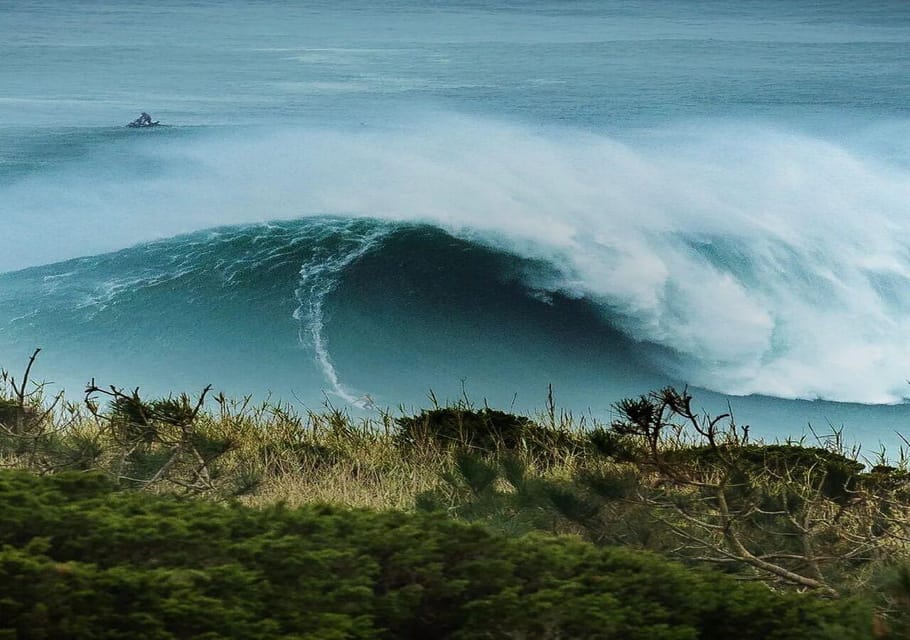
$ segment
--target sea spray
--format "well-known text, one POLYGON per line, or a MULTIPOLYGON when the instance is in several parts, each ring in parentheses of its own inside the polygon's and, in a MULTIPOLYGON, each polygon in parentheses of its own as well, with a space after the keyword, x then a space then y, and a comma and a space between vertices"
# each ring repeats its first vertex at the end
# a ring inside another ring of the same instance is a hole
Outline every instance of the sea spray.
MULTIPOLYGON (((136 142, 135 153, 156 161, 156 172, 126 181, 115 169, 127 142, 96 143, 52 172, 34 174, 0 188, 16 251, 4 267, 23 266, 22 260, 60 257, 226 222, 292 219, 318 214, 430 223, 464 239, 552 267, 529 278, 526 285, 543 297, 554 292, 591 301, 603 308, 606 321, 637 341, 667 348, 674 356, 660 364, 668 374, 721 392, 892 403, 905 397, 910 297, 910 177, 906 144, 892 143, 888 156, 876 152, 884 124, 877 125, 874 144, 863 145, 857 132, 847 143, 754 123, 709 122, 666 128, 625 141, 589 131, 534 127, 487 118, 426 112, 412 121, 354 128, 291 127, 223 132, 188 131, 136 142), (31 236, 35 229, 52 225, 60 240, 49 247, 31 236), (79 184, 90 171, 95 176, 89 184, 79 184)), ((141 285, 127 273, 108 279, 117 288, 141 285)))

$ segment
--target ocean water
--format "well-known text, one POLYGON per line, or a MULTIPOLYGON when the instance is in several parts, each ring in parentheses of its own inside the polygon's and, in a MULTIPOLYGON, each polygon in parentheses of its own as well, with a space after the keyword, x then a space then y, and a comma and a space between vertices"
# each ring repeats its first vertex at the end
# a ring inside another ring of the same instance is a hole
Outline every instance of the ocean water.
POLYGON ((8 0, 0 4, 0 366, 17 370, 36 346, 44 348, 39 373, 76 396, 89 379, 160 393, 198 389, 209 382, 229 394, 268 394, 312 407, 326 401, 354 412, 426 404, 427 392, 529 412, 542 406, 551 383, 560 405, 609 419, 611 402, 667 384, 689 385, 706 410, 732 408, 758 432, 775 438, 841 426, 871 449, 907 426, 910 367, 910 7, 906 2, 663 1, 533 2, 385 2, 8 0), (168 125, 144 131, 124 128, 142 110, 168 125))

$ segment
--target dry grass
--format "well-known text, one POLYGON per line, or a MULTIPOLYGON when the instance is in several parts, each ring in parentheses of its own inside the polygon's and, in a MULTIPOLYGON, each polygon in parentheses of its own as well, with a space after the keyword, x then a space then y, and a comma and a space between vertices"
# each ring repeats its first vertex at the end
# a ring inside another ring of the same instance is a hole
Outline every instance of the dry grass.
MULTIPOLYGON (((281 502, 294 506, 315 501, 378 509, 412 509, 418 495, 443 488, 456 466, 457 454, 473 447, 470 429, 459 430, 458 441, 423 438, 403 443, 397 416, 381 414, 374 418, 355 418, 328 405, 321 411, 298 412, 289 405, 267 401, 256 405, 250 399, 232 400, 222 397, 180 397, 147 401, 136 396, 132 409, 117 403, 131 401, 131 394, 108 395, 106 390, 93 394, 89 402, 69 403, 61 396, 46 398, 39 384, 24 394, 9 375, 0 380, 0 399, 7 403, 6 421, 0 412, 0 468, 24 469, 43 474, 73 469, 105 471, 124 485, 156 493, 196 494, 214 500, 236 499, 253 506, 281 502), (169 408, 177 407, 178 419, 154 403, 164 401, 169 408), (26 417, 13 423, 9 416, 26 417)), ((580 452, 570 449, 544 460, 529 450, 515 452, 533 477, 571 478, 580 452)), ((580 433, 586 425, 550 411, 551 429, 563 433, 580 433)), ((454 416, 479 415, 466 403, 450 408, 454 416)))
POLYGON ((61 397, 45 398, 40 384, 27 391, 8 376, 0 376, 0 466, 45 474, 68 470, 104 471, 126 489, 197 496, 211 501, 239 501, 252 506, 319 502, 381 510, 441 509, 453 516, 515 533, 537 530, 580 535, 600 544, 619 544, 645 548, 693 562, 733 563, 745 574, 776 587, 782 584, 826 590, 859 586, 890 557, 906 558, 910 533, 910 469, 904 457, 899 465, 866 472, 840 443, 835 450, 754 442, 732 423, 727 427, 690 412, 688 396, 668 389, 625 403, 625 419, 605 428, 556 411, 551 399, 544 413, 532 420, 463 403, 410 416, 381 414, 373 418, 355 418, 328 405, 321 411, 298 412, 286 404, 200 395, 147 399, 116 389, 95 389, 85 402, 68 403, 61 397))

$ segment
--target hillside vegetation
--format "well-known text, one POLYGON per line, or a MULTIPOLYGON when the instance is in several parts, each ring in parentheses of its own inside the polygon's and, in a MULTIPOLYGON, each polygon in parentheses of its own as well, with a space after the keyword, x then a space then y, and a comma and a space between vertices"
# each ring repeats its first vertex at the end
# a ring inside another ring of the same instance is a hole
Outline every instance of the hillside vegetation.
MULTIPOLYGON (((478 637, 639 637, 631 635, 590 635, 595 611, 602 611, 612 573, 607 557, 640 564, 641 598, 663 612, 651 621, 671 634, 662 636, 643 617, 635 625, 618 612, 615 624, 651 629, 649 637, 717 637, 715 615, 736 619, 740 607, 759 637, 787 637, 773 622, 797 611, 806 637, 904 637, 910 597, 907 539, 910 534, 910 478, 904 462, 862 461, 836 437, 812 442, 758 442, 730 417, 698 413, 688 392, 668 388, 618 403, 610 425, 575 419, 549 403, 544 414, 531 418, 461 403, 405 415, 356 420, 329 406, 322 411, 298 413, 283 405, 230 400, 210 393, 146 399, 137 392, 91 384, 82 403, 45 397, 43 385, 31 383, 33 360, 20 378, 5 374, 0 403, 0 467, 27 473, 6 476, 9 495, 47 495, 19 513, 45 510, 55 527, 107 530, 105 523, 77 519, 97 508, 124 528, 109 531, 112 542, 126 535, 132 550, 108 567, 85 548, 59 556, 60 532, 23 519, 14 539, 2 538, 16 575, 72 563, 92 585, 121 564, 145 576, 143 584, 168 584, 146 574, 167 566, 206 573, 233 554, 187 543, 183 536, 217 514, 227 522, 258 522, 248 539, 235 528, 224 545, 250 543, 257 535, 300 537, 302 546, 324 526, 332 530, 333 552, 373 559, 322 566, 320 579, 342 583, 348 576, 372 595, 355 608, 368 617, 333 636, 286 626, 249 628, 264 637, 409 637, 376 611, 386 612, 371 562, 378 561, 366 539, 394 523, 412 532, 388 534, 406 540, 423 572, 436 572, 448 562, 434 553, 455 553, 462 536, 481 536, 485 564, 503 568, 500 576, 458 574, 456 587, 443 587, 448 569, 433 583, 455 600, 431 600, 430 608, 459 606, 457 620, 469 621, 468 611, 502 611, 503 628, 478 637), (535 626, 507 635, 509 605, 522 612, 538 595, 552 607, 577 596, 589 603, 550 614, 535 610, 535 626), (679 588, 703 600, 697 607, 675 592, 671 605, 661 604, 660 585, 646 576, 662 570, 693 585, 679 588), (775 614, 762 627, 748 600, 775 614), (285 518, 310 522, 291 535, 280 521, 285 518), (510 554, 535 554, 528 574, 510 554), (709 612, 713 627, 702 619, 676 617, 689 610, 709 612), (557 579, 554 593, 539 580, 557 579), (87 485, 86 495, 65 488, 87 485)), ((236 575, 252 581, 250 608, 232 613, 259 625, 269 617, 252 600, 278 597, 258 567, 241 566, 236 575)), ((30 590, 31 604, 16 600, 16 619, 26 621, 45 596, 73 591, 50 583, 30 590)), ((159 637, 230 637, 169 631, 169 614, 159 609, 147 614, 165 629, 159 637)), ((194 574, 185 588, 202 598, 211 577, 194 574)), ((340 616, 327 599, 299 607, 340 616)), ((418 608, 400 614, 412 624, 434 617, 418 608)), ((456 625, 444 637, 476 637, 456 625)), ((229 607, 224 594, 207 596, 229 607)), ((164 587, 150 602, 172 592, 164 587)))
POLYGON ((113 485, 100 474, 63 474, 41 478, 29 474, 5 472, 0 475, 0 636, 24 640, 34 638, 207 638, 414 638, 619 638, 647 640, 736 637, 757 640, 866 638, 870 627, 868 607, 853 599, 837 603, 801 594, 777 594, 762 586, 689 569, 649 554, 618 548, 598 548, 571 538, 536 535, 510 538, 430 514, 352 510, 328 506, 248 508, 127 492, 112 493, 113 485))

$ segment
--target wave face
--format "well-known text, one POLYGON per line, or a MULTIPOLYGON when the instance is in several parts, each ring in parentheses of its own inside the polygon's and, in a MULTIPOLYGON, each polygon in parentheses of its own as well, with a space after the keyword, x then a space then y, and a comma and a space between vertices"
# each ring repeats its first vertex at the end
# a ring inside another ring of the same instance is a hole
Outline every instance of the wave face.
MULTIPOLYGON (((327 301, 338 294, 338 278, 384 247, 396 225, 425 225, 529 267, 515 280, 537 300, 577 300, 598 311, 600 321, 649 353, 662 353, 655 367, 662 375, 723 393, 878 403, 893 403, 905 398, 910 326, 910 149, 893 141, 909 127, 901 121, 846 142, 742 123, 665 128, 634 144, 599 134, 566 129, 545 130, 464 116, 426 113, 416 125, 349 131, 299 127, 231 135, 175 131, 133 147, 134 159, 163 158, 148 183, 123 182, 117 154, 83 155, 61 176, 42 173, 12 183, 5 193, 29 193, 43 203, 32 210, 28 202, 10 215, 24 223, 13 227, 13 245, 26 252, 47 246, 45 229, 57 229, 52 251, 64 251, 137 233, 154 235, 212 225, 217 220, 286 219, 287 234, 241 225, 226 233, 233 241, 260 232, 278 256, 290 250, 282 292, 298 303, 292 311, 275 309, 276 319, 295 314, 334 392, 351 401, 356 394, 345 389, 325 342, 327 301), (103 207, 86 209, 81 199, 97 198, 99 180, 80 187, 79 179, 100 167, 114 174, 101 183, 108 196, 103 207), (324 223, 310 228, 299 216, 313 212, 342 216, 346 232, 324 223), (62 208, 83 212, 77 217, 63 215, 62 208), (310 253, 294 253, 304 241, 310 253)), ((207 279, 185 277, 183 270, 272 268, 267 255, 207 257, 225 240, 195 235, 82 262, 75 282, 91 281, 93 308, 135 290, 173 286, 173 298, 190 297, 207 279)), ((450 281, 454 289, 474 290, 478 283, 502 277, 499 268, 450 281)), ((250 305, 266 294, 249 287, 250 305)), ((275 285, 251 276, 267 292, 275 285)), ((391 262, 393 277, 407 276, 391 262)), ((462 368, 457 377, 476 373, 462 368)))
POLYGON ((332 399, 362 407, 414 400, 429 390, 455 399, 464 384, 502 402, 530 389, 543 398, 550 380, 580 380, 593 373, 598 381, 617 379, 616 390, 630 392, 657 379, 644 361, 634 362, 633 345, 612 328, 595 307, 583 301, 527 288, 527 277, 550 271, 550 266, 460 239, 431 226, 362 219, 323 217, 295 221, 222 228, 143 245, 114 253, 0 275, 0 350, 24 359, 31 343, 46 348, 47 366, 59 371, 84 371, 119 384, 137 384, 161 392, 216 381, 219 387, 243 392, 292 394, 311 404, 320 402, 319 388, 332 399))

